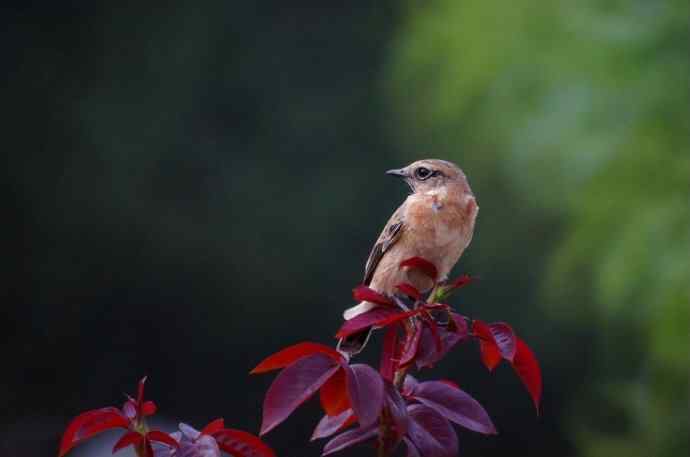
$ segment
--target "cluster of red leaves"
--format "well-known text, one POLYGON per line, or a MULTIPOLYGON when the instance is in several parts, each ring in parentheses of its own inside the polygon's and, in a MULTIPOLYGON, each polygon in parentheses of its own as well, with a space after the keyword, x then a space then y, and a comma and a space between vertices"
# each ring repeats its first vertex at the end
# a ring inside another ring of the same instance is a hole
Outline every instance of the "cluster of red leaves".
MULTIPOLYGON (((254 374, 281 369, 265 395, 261 434, 265 434, 281 423, 298 407, 318 392, 325 414, 312 434, 312 440, 337 435, 324 445, 323 456, 365 441, 375 440, 387 456, 402 443, 406 444, 408 456, 426 456, 451 457, 458 454, 457 437, 451 423, 484 434, 495 434, 496 430, 487 413, 479 403, 451 381, 435 381, 419 382, 407 373, 412 369, 421 369, 436 364, 459 342, 473 338, 478 339, 483 363, 492 371, 503 358, 511 364, 529 392, 538 411, 541 392, 541 373, 533 353, 507 324, 473 321, 452 311, 449 305, 439 302, 455 290, 471 282, 470 276, 463 276, 452 282, 435 286, 429 299, 409 283, 397 285, 399 293, 391 298, 362 285, 353 290, 354 300, 375 303, 376 307, 344 323, 336 334, 336 338, 344 338, 371 328, 385 330, 380 367, 378 371, 366 365, 349 363, 348 357, 327 346, 306 342, 286 348, 268 357, 252 370, 254 374)), ((417 268, 436 282, 437 274, 435 266, 422 258, 412 258, 403 262, 400 268, 417 268)))
POLYGON ((132 445, 139 457, 220 457, 221 450, 234 457, 275 457, 274 452, 256 436, 239 430, 225 428, 223 419, 216 419, 198 431, 185 424, 180 424, 180 431, 170 434, 157 430, 149 430, 145 418, 154 414, 157 408, 153 401, 144 401, 144 389, 146 378, 139 380, 137 399, 129 397, 122 408, 108 407, 84 412, 72 420, 63 435, 59 451, 59 457, 65 456, 72 448, 104 431, 114 429, 123 429, 126 433, 114 444, 113 453, 132 445))

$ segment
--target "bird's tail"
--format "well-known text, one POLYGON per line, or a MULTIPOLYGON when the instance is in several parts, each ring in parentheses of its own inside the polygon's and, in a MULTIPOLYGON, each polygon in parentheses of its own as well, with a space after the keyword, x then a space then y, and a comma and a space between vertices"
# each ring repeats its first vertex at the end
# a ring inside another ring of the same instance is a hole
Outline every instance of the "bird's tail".
POLYGON ((350 320, 357 316, 366 312, 377 306, 373 303, 364 301, 359 303, 359 304, 344 311, 343 316, 345 320, 350 320))
MULTIPOLYGON (((356 354, 362 351, 367 343, 371 335, 373 329, 370 327, 339 340, 338 345, 338 350, 346 353, 351 356, 356 354)), ((350 320, 376 307, 376 305, 372 303, 364 301, 355 306, 344 311, 343 316, 345 320, 350 320)))

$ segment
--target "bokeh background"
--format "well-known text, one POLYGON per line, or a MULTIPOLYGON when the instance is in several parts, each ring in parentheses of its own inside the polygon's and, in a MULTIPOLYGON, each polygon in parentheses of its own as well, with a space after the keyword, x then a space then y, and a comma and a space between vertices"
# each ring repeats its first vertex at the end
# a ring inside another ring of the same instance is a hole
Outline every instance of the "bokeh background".
MULTIPOLYGON (((536 417, 529 399, 508 366, 490 376, 480 364, 475 346, 468 344, 426 375, 453 378, 486 406, 501 434, 493 438, 460 432, 461 453, 466 456, 677 456, 689 454, 690 287, 689 6, 687 0, 629 1, 466 0, 351 2, 234 2, 217 0, 154 5, 89 2, 23 2, 3 7, 2 53, 5 68, 3 89, 4 213, 2 372, 0 387, 0 454, 10 456, 54 456, 60 434, 71 417, 84 410, 119 403, 145 373, 164 422, 183 420, 199 427, 221 415, 232 426, 257 432, 263 395, 272 378, 246 375, 263 356, 302 339, 330 343, 377 234, 406 192, 400 183, 384 177, 383 171, 425 156, 456 160, 467 172, 481 207, 475 239, 456 270, 483 277, 454 300, 461 312, 479 319, 508 321, 530 343, 541 361, 545 385, 542 416, 536 417)), ((307 441, 319 416, 313 401, 265 439, 283 456, 318 456, 321 446, 307 441)), ((107 456, 114 437, 107 434, 74 456, 107 456)), ((361 448, 348 455, 369 455, 361 448)))

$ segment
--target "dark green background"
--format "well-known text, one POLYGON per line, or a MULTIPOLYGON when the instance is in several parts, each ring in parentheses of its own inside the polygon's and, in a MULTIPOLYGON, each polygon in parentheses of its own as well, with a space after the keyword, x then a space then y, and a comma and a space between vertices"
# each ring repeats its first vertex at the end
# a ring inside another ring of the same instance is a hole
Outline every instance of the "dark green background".
MULTIPOLYGON (((454 300, 460 312, 489 321, 508 320, 541 360, 545 385, 542 416, 536 417, 527 395, 508 366, 488 375, 469 343, 425 376, 451 377, 486 406, 501 433, 493 438, 460 431, 462 456, 675 456, 688 454, 690 349, 688 179, 690 175, 689 120, 688 4, 686 0, 557 2, 529 0, 517 6, 497 1, 351 2, 345 7, 320 2, 168 2, 164 5, 101 6, 88 2, 24 2, 2 9, 3 92, 4 224, 2 351, 4 369, 0 386, 0 449, 3 455, 53 456, 66 422, 82 410, 119 403, 142 375, 149 374, 148 390, 164 418, 200 426, 221 415, 230 426, 257 432, 262 398, 272 376, 249 378, 247 372, 263 357, 285 345, 308 339, 330 344, 373 240, 406 193, 401 184, 385 177, 383 171, 426 156, 454 160, 466 171, 481 206, 475 239, 456 269, 483 277, 454 300)), ((307 441, 319 416, 313 402, 265 438, 282 456, 317 456, 321 446, 307 441)), ((74 455, 101 455, 92 447, 74 455)), ((111 434, 95 445, 113 445, 111 434)))

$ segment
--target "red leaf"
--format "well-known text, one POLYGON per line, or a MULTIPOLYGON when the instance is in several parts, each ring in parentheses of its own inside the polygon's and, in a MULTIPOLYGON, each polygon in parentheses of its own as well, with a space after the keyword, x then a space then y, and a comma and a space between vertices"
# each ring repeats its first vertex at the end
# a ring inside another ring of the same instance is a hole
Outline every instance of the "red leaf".
POLYGON ((330 416, 326 415, 320 420, 315 429, 310 440, 311 441, 318 439, 327 437, 339 431, 343 430, 356 421, 356 417, 351 409, 348 409, 335 416, 330 416))
POLYGON ((211 435, 224 428, 224 418, 218 418, 209 423, 201 429, 199 435, 211 435))
POLYGON ((449 420, 468 429, 485 434, 495 434, 496 430, 487 412, 474 398, 460 389, 441 381, 430 381, 420 383, 413 389, 412 394, 413 398, 436 411, 449 420))
POLYGON ((350 408, 347 386, 346 374, 344 369, 340 369, 330 378, 324 384, 320 390, 320 400, 323 408, 327 415, 331 416, 335 416, 350 408))
POLYGON ((398 350, 398 329, 394 326, 388 328, 385 332, 379 370, 383 378, 391 382, 393 381, 394 375, 397 368, 398 350))
POLYGON ((113 454, 126 447, 135 444, 139 443, 140 441, 144 439, 144 436, 137 432, 132 432, 127 433, 120 438, 116 443, 113 448, 112 452, 113 454))
POLYGON ((353 296, 356 301, 364 301, 382 305, 394 306, 394 302, 389 298, 382 294, 364 285, 358 285, 353 291, 353 296))
POLYGON ((178 448, 179 444, 175 439, 168 434, 161 431, 155 430, 151 430, 146 435, 146 439, 150 441, 154 441, 168 445, 168 446, 178 448))
POLYGON ((129 420, 116 408, 109 407, 100 409, 88 411, 77 416, 68 426, 62 438, 60 446, 59 457, 63 456, 76 445, 106 430, 117 428, 123 428, 127 429, 129 425, 129 420))
POLYGON ((402 312, 396 308, 384 307, 376 307, 349 320, 345 321, 336 334, 336 338, 345 338, 348 336, 370 327, 381 327, 383 322, 387 322, 388 319, 399 315, 402 312))
POLYGON ((400 263, 400 268, 405 267, 418 269, 427 276, 434 281, 436 281, 438 274, 437 267, 436 269, 435 265, 427 260, 420 257, 413 257, 405 260, 400 263))
POLYGON ((155 403, 152 401, 147 401, 143 403, 141 410, 142 416, 145 417, 152 415, 157 411, 157 407, 155 403))
POLYGON ((501 352, 488 325, 482 321, 476 320, 473 323, 473 331, 480 341, 480 349, 482 360, 486 367, 491 371, 500 363, 502 356, 501 352))
POLYGON ((402 283, 395 286, 399 291, 413 299, 417 300, 421 300, 421 292, 415 287, 408 283, 402 283))
POLYGON ((139 381, 138 386, 137 397, 136 402, 139 407, 143 404, 144 393, 145 383, 147 379, 147 376, 145 376, 139 381))
POLYGON ((384 383, 379 373, 367 365, 359 364, 346 366, 348 392, 353 411, 357 417, 361 427, 367 427, 376 422, 383 407, 384 395, 384 383))
POLYGON ((529 392, 538 414, 541 397, 542 389, 542 382, 541 371, 537 360, 529 346, 521 339, 516 337, 516 347, 515 356, 512 365, 521 380, 529 392))
POLYGON ((333 360, 339 363, 344 360, 342 355, 335 350, 327 346, 321 344, 309 342, 302 342, 286 348, 266 358, 249 373, 252 374, 257 374, 283 368, 290 365, 298 360, 310 355, 319 354, 323 354, 329 357, 333 360))
POLYGON ((268 432, 283 421, 300 405, 309 398, 332 376, 341 368, 330 356, 318 353, 300 359, 286 368, 278 375, 269 388, 266 394, 263 405, 263 418, 260 435, 268 432))
POLYGON ((230 429, 223 429, 216 432, 212 435, 215 439, 221 449, 232 456, 241 457, 275 457, 274 451, 267 445, 257 437, 249 433, 240 430, 230 429))
POLYGON ((488 325, 495 342, 497 345, 503 358, 511 362, 513 361, 516 350, 516 337, 511 327, 504 323, 499 322, 497 323, 493 323, 488 325))
POLYGON ((405 367, 414 362, 419 351, 421 338, 422 334, 421 323, 415 321, 411 330, 412 334, 407 334, 400 358, 399 364, 401 367, 405 367))
POLYGON ((436 323, 433 319, 434 318, 430 318, 425 320, 426 325, 427 324, 430 331, 433 337, 436 351, 437 353, 441 353, 443 350, 443 343, 439 331, 438 327, 436 323))
POLYGON ((373 425, 366 428, 356 428, 345 432, 335 437, 324 446, 322 456, 328 455, 349 447, 375 437, 378 433, 378 427, 373 425))

